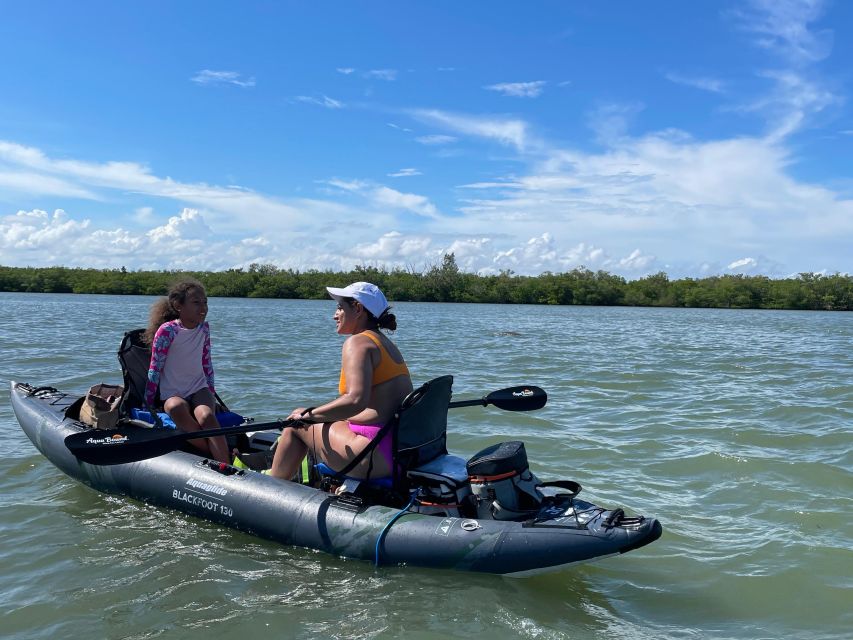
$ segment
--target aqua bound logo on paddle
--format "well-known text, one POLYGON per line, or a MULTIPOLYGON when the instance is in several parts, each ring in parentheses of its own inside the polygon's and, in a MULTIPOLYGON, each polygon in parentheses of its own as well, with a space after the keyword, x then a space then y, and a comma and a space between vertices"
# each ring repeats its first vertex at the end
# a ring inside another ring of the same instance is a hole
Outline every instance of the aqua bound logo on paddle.
POLYGON ((122 444, 130 440, 127 436, 117 433, 110 436, 99 438, 86 438, 86 444, 101 445, 109 445, 122 444))
POLYGON ((534 391, 530 389, 524 389, 520 391, 513 391, 512 394, 515 397, 527 397, 532 396, 534 395, 534 391))

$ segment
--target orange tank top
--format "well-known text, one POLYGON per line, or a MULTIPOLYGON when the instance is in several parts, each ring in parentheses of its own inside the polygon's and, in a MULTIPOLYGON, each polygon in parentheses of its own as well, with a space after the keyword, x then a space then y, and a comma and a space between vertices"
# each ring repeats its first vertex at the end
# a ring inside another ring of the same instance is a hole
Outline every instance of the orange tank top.
MULTIPOLYGON (((374 387, 386 381, 398 376, 405 375, 409 376, 409 371, 405 362, 399 363, 393 360, 383 345, 379 337, 375 335, 371 332, 366 331, 361 334, 369 338, 376 344, 380 351, 380 361, 378 366, 374 369, 372 378, 371 387, 374 387)), ((339 388, 339 393, 343 394, 346 390, 346 381, 344 371, 342 367, 340 375, 339 388)))

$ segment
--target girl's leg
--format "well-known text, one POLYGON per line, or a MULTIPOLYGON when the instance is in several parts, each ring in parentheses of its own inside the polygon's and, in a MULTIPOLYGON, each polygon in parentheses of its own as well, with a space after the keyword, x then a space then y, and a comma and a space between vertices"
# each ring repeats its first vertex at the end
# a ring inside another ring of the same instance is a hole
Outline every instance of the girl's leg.
MULTIPOLYGON (((309 449, 313 450, 316 457, 334 469, 341 469, 367 446, 370 440, 351 431, 346 420, 332 423, 318 423, 303 427, 288 427, 284 429, 274 456, 271 473, 275 477, 290 479, 296 472, 309 449)), ((375 450, 347 474, 353 477, 360 478, 367 477, 368 473, 373 477, 381 477, 390 475, 391 469, 389 462, 375 450)))
MULTIPOLYGON (((178 396, 174 396, 167 399, 164 404, 164 408, 175 423, 179 431, 188 432, 198 431, 202 428, 192 415, 192 411, 189 404, 185 399, 178 396)), ((191 445, 197 449, 207 457, 213 457, 207 439, 189 440, 191 445)))
MULTIPOLYGON (((207 442, 212 456, 218 461, 230 463, 231 459, 228 450, 227 439, 223 436, 207 438, 207 442)), ((195 407, 194 413, 194 417, 202 429, 212 429, 220 427, 213 411, 209 408, 205 406, 195 407)))
MULTIPOLYGON (((164 408, 173 420, 180 431, 190 432, 219 427, 213 409, 215 402, 213 395, 208 389, 204 389, 192 395, 189 401, 177 396, 170 397, 164 404, 164 408)), ((188 442, 207 457, 221 462, 230 463, 231 459, 224 436, 212 438, 193 440, 188 442)))

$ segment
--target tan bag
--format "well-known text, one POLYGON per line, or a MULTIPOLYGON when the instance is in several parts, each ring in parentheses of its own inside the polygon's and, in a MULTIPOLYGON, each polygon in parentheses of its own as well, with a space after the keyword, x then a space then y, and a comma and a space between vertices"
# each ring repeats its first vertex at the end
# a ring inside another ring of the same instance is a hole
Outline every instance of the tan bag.
POLYGON ((119 405, 123 392, 123 387, 119 385, 99 384, 90 388, 85 397, 80 410, 80 421, 95 428, 108 429, 116 426, 119 415, 119 405))

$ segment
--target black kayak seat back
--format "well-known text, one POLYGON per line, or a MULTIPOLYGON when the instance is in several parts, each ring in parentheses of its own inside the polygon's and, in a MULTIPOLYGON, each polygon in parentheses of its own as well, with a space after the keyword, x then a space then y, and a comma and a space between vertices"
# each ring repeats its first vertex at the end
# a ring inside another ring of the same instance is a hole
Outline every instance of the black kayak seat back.
POLYGON ((120 405, 120 415, 129 416, 132 408, 145 408, 145 397, 151 353, 150 346, 143 341, 144 328, 126 332, 121 342, 117 355, 122 370, 125 392, 120 405))
POLYGON ((404 399, 395 417, 397 423, 394 432, 394 458, 399 465, 406 469, 416 468, 433 460, 438 457, 447 453, 446 442, 448 409, 452 393, 453 376, 446 375, 428 381, 412 392, 404 399))

